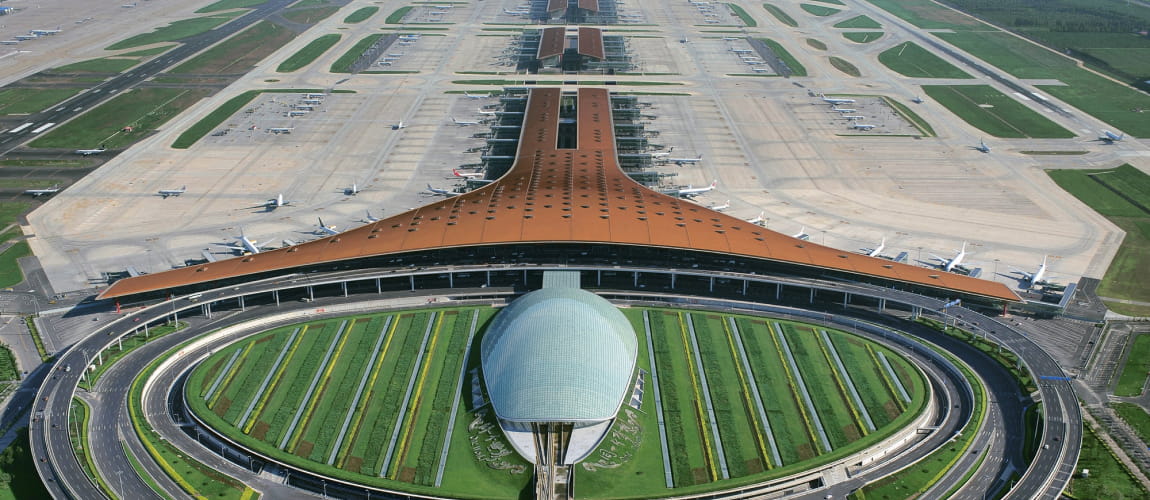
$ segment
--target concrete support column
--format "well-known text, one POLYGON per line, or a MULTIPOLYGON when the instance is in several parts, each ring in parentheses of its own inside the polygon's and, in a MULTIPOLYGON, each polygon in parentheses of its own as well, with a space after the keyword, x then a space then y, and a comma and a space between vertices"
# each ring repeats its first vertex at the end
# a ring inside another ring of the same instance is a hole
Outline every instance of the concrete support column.
POLYGON ((309 301, 310 300, 314 301, 314 291, 313 287, 309 285, 309 286, 306 287, 308 292, 309 297, 309 301))
POLYGON ((348 282, 345 281, 341 282, 341 284, 344 298, 348 297, 348 288, 347 283, 348 282))
POLYGON ((375 280, 376 287, 377 289, 377 293, 380 294, 382 293, 381 280, 378 276, 375 280))
POLYGON ((911 318, 912 320, 916 320, 920 317, 921 313, 921 308, 918 306, 912 306, 912 314, 911 318))
POLYGON ((454 275, 455 273, 453 271, 448 273, 449 279, 449 288, 454 288, 454 275))
POLYGON ((278 290, 274 290, 272 291, 273 297, 277 307, 280 306, 280 301, 279 292, 278 290))
POLYGON ((245 304, 244 297, 245 296, 241 295, 237 297, 239 306, 240 306, 241 312, 245 311, 245 304))
POLYGON ((671 273, 671 289, 674 289, 676 281, 676 277, 677 275, 675 273, 671 273))
POLYGON ((601 286, 601 278, 602 272, 600 271, 596 271, 596 287, 601 286))
POLYGON ((743 280, 742 294, 745 296, 747 295, 748 285, 748 280, 743 280))
POLYGON ((490 277, 491 277, 491 273, 490 271, 486 271, 486 286, 489 287, 491 286, 491 282, 490 277))
POLYGON ((844 310, 848 306, 850 298, 850 294, 844 292, 843 305, 844 310))
POLYGON ((809 302, 813 304, 815 296, 815 288, 811 287, 810 290, 809 298, 809 302))
POLYGON ((886 298, 879 298, 878 301, 878 309, 880 313, 885 313, 886 298))
POLYGON ((638 288, 638 284, 639 274, 636 270, 633 274, 633 286, 634 288, 638 288))
POLYGON ((409 278, 410 285, 410 289, 414 291, 415 290, 414 275, 410 275, 409 278))
POLYGON ((714 289, 715 279, 713 276, 709 278, 709 292, 714 292, 714 289))
POLYGON ((782 286, 784 286, 780 283, 776 283, 776 301, 781 301, 781 294, 782 286))

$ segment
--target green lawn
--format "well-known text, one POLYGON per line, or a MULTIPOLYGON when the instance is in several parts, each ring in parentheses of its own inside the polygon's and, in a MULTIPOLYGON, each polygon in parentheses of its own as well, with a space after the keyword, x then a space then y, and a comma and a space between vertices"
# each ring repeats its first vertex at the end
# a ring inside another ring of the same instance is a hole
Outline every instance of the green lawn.
POLYGON ((385 24, 401 24, 403 19, 413 8, 413 6, 405 6, 399 8, 390 14, 385 20, 385 24))
POLYGON ((832 56, 828 58, 831 65, 838 70, 850 76, 855 77, 861 76, 861 73, 855 65, 844 59, 836 56, 832 56))
POLYGON ((841 9, 837 9, 819 5, 803 3, 799 6, 805 11, 816 16, 823 17, 833 15, 838 13, 841 9))
POLYGON ((884 34, 884 32, 843 32, 843 37, 851 41, 858 43, 869 43, 880 39, 884 34))
POLYGON ((264 3, 268 0, 219 0, 194 12, 199 13, 208 13, 239 8, 253 7, 264 3))
POLYGON ((808 38, 804 41, 810 46, 818 50, 822 50, 823 51, 827 50, 827 45, 821 41, 816 39, 808 38))
POLYGON ((37 113, 77 94, 82 89, 76 88, 10 88, 0 90, 0 114, 10 115, 15 114, 37 113))
POLYGON ((737 4, 729 3, 727 5, 735 15, 741 19, 746 27, 757 27, 757 22, 747 11, 737 4))
POLYGON ((0 343, 0 381, 14 381, 19 380, 20 376, 15 357, 11 350, 7 345, 0 343))
POLYGON ((1084 428, 1081 450, 1076 469, 1079 473, 1083 469, 1090 469, 1090 478, 1083 478, 1077 475, 1071 480, 1065 492, 1073 498, 1086 499, 1126 499, 1147 498, 1150 494, 1130 473, 1097 436, 1087 424, 1084 428))
POLYGON ((120 73, 139 64, 141 61, 137 59, 121 57, 117 56, 83 61, 51 69, 51 73, 120 73))
POLYGON ((360 8, 346 17, 343 22, 349 24, 354 24, 362 22, 366 20, 378 12, 379 7, 373 6, 360 8))
POLYGON ((120 93, 114 98, 62 125, 54 128, 29 144, 32 148, 64 148, 71 149, 90 148, 100 145, 110 148, 118 148, 128 145, 145 136, 209 93, 207 89, 139 88, 120 93), (122 132, 123 127, 132 126, 133 132, 122 132))
POLYGON ((0 289, 11 287, 24 281, 24 276, 17 263, 17 259, 32 255, 31 251, 26 241, 20 241, 9 248, 0 254, 0 289))
POLYGON ((965 15, 940 6, 930 0, 867 0, 871 3, 923 29, 948 29, 961 30, 976 29, 984 24, 965 15))
POLYGON ((0 453, 0 500, 24 500, 50 497, 35 468, 35 462, 31 453, 27 427, 17 431, 17 439, 0 453))
POLYGON ((1132 403, 1120 402, 1112 402, 1108 404, 1127 424, 1131 426, 1144 444, 1150 443, 1150 413, 1141 407, 1132 403))
POLYGON ((326 34, 314 40, 291 56, 278 66, 276 71, 283 73, 296 71, 308 65, 341 40, 342 35, 338 34, 326 34))
POLYGON ((374 43, 384 36, 381 34, 373 34, 365 37, 358 42, 351 48, 342 55, 331 65, 330 70, 333 73, 346 73, 350 72, 352 64, 374 43))
POLYGON ((261 21, 172 69, 169 73, 176 74, 235 74, 246 73, 260 61, 296 36, 295 32, 283 26, 267 21, 261 21))
POLYGON ((1135 337, 1132 343, 1127 360, 1123 367, 1113 392, 1117 396, 1137 396, 1141 394, 1150 373, 1150 334, 1140 334, 1135 337))
POLYGON ((791 27, 798 27, 798 22, 779 7, 769 3, 764 3, 763 7, 770 13, 780 22, 791 27))
POLYGON ((219 14, 176 21, 147 33, 137 35, 108 46, 105 50, 118 50, 148 45, 156 43, 176 41, 208 31, 242 14, 242 10, 230 13, 219 14))
POLYGON ((867 16, 863 15, 860 15, 841 22, 834 25, 835 28, 854 29, 881 29, 881 24, 867 16))
POLYGON ((994 137, 1017 138, 1072 138, 1074 134, 1008 96, 988 85, 923 85, 924 92, 972 126, 994 137))
POLYGON ((970 75, 913 42, 908 41, 893 47, 879 54, 879 61, 892 70, 904 76, 918 78, 932 78, 971 79, 970 75))
POLYGON ((804 66, 779 43, 767 38, 760 38, 766 45, 772 49, 775 53, 792 71, 792 76, 807 76, 807 72, 804 66))
MULTIPOLYGON (((1150 208, 1150 177, 1130 165, 1123 165, 1115 169, 1093 170, 1053 170, 1047 172, 1058 185, 1127 232, 1099 287, 1097 292, 1100 296, 1141 301, 1150 301, 1150 281, 1143 279, 1143 270, 1150 268, 1150 208)), ((1123 304, 1109 303, 1108 307, 1118 312, 1139 315, 1145 311, 1127 309, 1123 304)))

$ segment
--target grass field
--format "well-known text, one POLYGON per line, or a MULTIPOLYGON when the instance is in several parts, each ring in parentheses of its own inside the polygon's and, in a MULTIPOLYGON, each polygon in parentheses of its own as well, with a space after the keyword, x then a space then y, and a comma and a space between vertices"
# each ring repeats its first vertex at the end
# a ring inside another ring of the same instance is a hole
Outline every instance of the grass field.
POLYGON ((860 15, 838 23, 834 25, 835 28, 850 29, 881 29, 882 25, 869 17, 864 15, 860 15))
POLYGON ((980 22, 962 14, 939 6, 930 0, 867 0, 871 3, 923 29, 943 29, 964 30, 975 29, 984 25, 980 22))
MULTIPOLYGON (((1124 230, 1126 234, 1097 291, 1099 296, 1150 302, 1150 281, 1143 278, 1143 270, 1150 268, 1150 192, 1150 177, 1130 165, 1123 165, 1115 169, 1095 170, 1052 170, 1047 172, 1058 185, 1124 230)), ((1143 316, 1142 310, 1135 310, 1121 303, 1108 303, 1108 307, 1117 312, 1143 316)))
POLYGON ((51 130, 28 145, 34 148, 63 148, 72 149, 91 148, 100 145, 109 148, 117 148, 133 143, 141 136, 146 135, 208 94, 210 90, 204 89, 140 88, 120 93, 114 98, 68 122, 51 130), (129 126, 135 129, 131 132, 122 132, 123 128, 129 126))
POLYGON ((329 17, 340 9, 338 6, 332 5, 327 0, 323 0, 306 8, 297 8, 308 2, 299 2, 296 7, 282 13, 281 16, 285 19, 291 22, 303 24, 315 24, 329 17))
POLYGON ((969 85, 951 86, 923 85, 924 92, 972 126, 994 137, 1015 138, 1074 138, 1074 134, 1062 127, 988 85, 969 85))
POLYGON ((247 72, 258 62, 294 38, 297 34, 283 26, 266 21, 260 21, 242 32, 211 48, 171 70, 171 74, 222 74, 227 73, 238 74, 247 72))
POLYGON ((27 427, 18 431, 15 441, 0 453, 0 500, 20 500, 40 498, 49 498, 49 493, 44 486, 35 468, 35 463, 31 453, 27 427))
POLYGON ((885 32, 846 32, 842 34, 844 38, 857 43, 869 43, 881 39, 885 32))
POLYGON ((99 73, 103 74, 116 73, 120 73, 128 69, 137 65, 141 62, 139 59, 122 57, 117 56, 83 61, 51 69, 50 72, 55 73, 99 73))
POLYGON ((379 7, 372 6, 370 7, 364 7, 357 10, 345 18, 343 22, 349 24, 354 24, 362 22, 368 19, 379 11, 379 7))
POLYGON ((780 44, 770 39, 764 38, 760 38, 764 43, 772 49, 775 53, 792 71, 792 76, 807 76, 807 72, 804 66, 780 44))
POLYGON ((970 75, 913 42, 908 41, 881 52, 878 58, 880 62, 892 70, 904 76, 918 78, 936 78, 967 79, 972 78, 970 75))
POLYGON ((1132 403, 1120 402, 1112 402, 1108 404, 1118 415, 1123 420, 1132 428, 1144 444, 1150 443, 1150 413, 1141 407, 1132 403))
POLYGON ((399 8, 390 14, 385 20, 385 24, 401 24, 403 19, 414 7, 412 6, 405 6, 399 8))
POLYGON ((359 41, 351 48, 342 55, 331 65, 330 70, 333 73, 346 73, 350 72, 352 64, 374 43, 384 36, 381 34, 373 34, 365 37, 359 41))
POLYGON ((20 376, 15 357, 8 345, 0 344, 0 381, 12 381, 19 380, 20 376))
POLYGON ((827 45, 821 41, 816 39, 808 38, 804 41, 810 46, 818 50, 822 50, 823 51, 827 50, 827 45))
POLYGON ((838 70, 850 76, 855 77, 861 76, 861 73, 855 65, 844 59, 836 56, 832 56, 828 58, 831 65, 838 70))
MULTIPOLYGON (((531 476, 491 468, 524 466, 514 454, 498 460, 477 456, 476 443, 503 442, 500 432, 483 434, 492 421, 490 412, 475 414, 470 407, 470 381, 458 395, 454 386, 462 370, 469 372, 478 366, 478 342, 465 343, 472 328, 480 332, 496 311, 488 307, 403 312, 322 320, 261 333, 217 351, 194 370, 187 384, 187 396, 198 415, 247 445, 277 458, 345 479, 412 491, 470 498, 517 498, 531 476), (457 396, 462 399, 441 488, 433 487, 452 405, 457 396), (463 367, 463 354, 472 353, 468 365, 463 367)), ((926 403, 922 376, 907 362, 885 348, 841 332, 829 331, 829 345, 809 326, 782 322, 779 331, 760 318, 654 309, 624 309, 639 338, 639 369, 650 368, 644 314, 649 316, 676 493, 692 493, 779 476, 856 451, 912 419, 926 403), (826 454, 811 446, 811 437, 797 393, 789 384, 772 382, 792 377, 777 346, 785 334, 837 450, 826 454), (889 376, 897 376, 915 396, 913 401, 902 401, 894 392, 889 376), (845 383, 859 390, 865 410, 857 406, 844 392, 845 383), (711 397, 719 438, 712 431, 703 396, 711 397), (887 375, 873 353, 884 352, 896 370, 887 375), (769 423, 781 460, 774 461, 765 433, 769 423), (861 410, 873 416, 877 431, 872 432, 857 419, 861 410), (830 361, 829 350, 837 352, 847 369, 844 373, 830 361), (719 462, 725 460, 732 480, 720 481, 719 462), (756 378, 761 404, 749 389, 756 378), (703 377, 710 381, 708 393, 701 384, 703 377)), ((593 453, 579 470, 581 496, 592 498, 643 498, 666 493, 655 405, 649 380, 641 412, 627 409, 606 439, 612 446, 593 453)))
POLYGON ((1113 391, 1116 396, 1137 396, 1141 394, 1150 373, 1150 334, 1141 334, 1134 338, 1126 361, 1123 367, 1113 391))
POLYGON ((732 3, 728 3, 727 5, 735 15, 741 19, 746 27, 757 27, 758 25, 757 21, 744 9, 739 5, 732 3))
POLYGON ((769 3, 764 3, 762 7, 766 10, 781 23, 791 27, 798 27, 797 21, 780 8, 769 3))
POLYGON ((799 6, 805 11, 816 16, 823 17, 833 15, 839 13, 839 9, 832 8, 824 6, 812 4, 803 3, 799 6))
POLYGON ((278 66, 276 71, 283 73, 296 71, 308 65, 338 42, 343 36, 339 34, 326 34, 317 38, 291 56, 278 66))
POLYGON ((1071 480, 1065 492, 1073 498, 1086 499, 1126 499, 1147 498, 1150 494, 1129 472, 1098 437, 1090 426, 1085 424, 1082 441, 1082 446, 1077 465, 1076 470, 1090 469, 1090 478, 1085 478, 1075 475, 1071 480))
POLYGON ((239 8, 251 7, 265 3, 268 0, 220 0, 196 11, 196 13, 208 13, 239 8))
POLYGON ((176 41, 208 31, 242 14, 242 10, 230 13, 218 14, 176 21, 147 33, 137 35, 108 46, 105 50, 118 50, 148 45, 156 43, 176 41))
POLYGON ((15 114, 36 113, 52 106, 79 93, 80 88, 11 88, 0 91, 0 114, 10 115, 15 114))
POLYGON ((17 259, 32 255, 32 253, 26 241, 20 241, 9 248, 0 254, 0 289, 11 287, 24 281, 24 275, 17 263, 17 259))

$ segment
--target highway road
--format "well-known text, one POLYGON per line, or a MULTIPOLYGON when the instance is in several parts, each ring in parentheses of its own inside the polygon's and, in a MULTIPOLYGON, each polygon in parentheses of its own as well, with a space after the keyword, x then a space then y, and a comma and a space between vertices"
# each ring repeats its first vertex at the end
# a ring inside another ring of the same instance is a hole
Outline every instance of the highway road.
MULTIPOLYGON (((1077 457, 1081 436, 1080 422, 1076 400, 1067 381, 1040 383, 1047 425, 1042 441, 1051 447, 1039 449, 1037 458, 1017 485, 1007 498, 1056 498, 1069 479, 1077 457)), ((90 486, 80 473, 65 435, 43 431, 45 426, 63 421, 73 388, 78 380, 78 369, 69 373, 57 372, 57 378, 47 381, 40 393, 34 410, 45 410, 44 423, 33 427, 33 449, 42 475, 47 478, 54 495, 62 497, 56 480, 63 476, 80 491, 91 493, 90 486)), ((407 268, 392 270, 352 270, 279 277, 202 293, 204 302, 234 301, 241 296, 260 294, 266 298, 270 291, 380 277, 405 279, 411 275, 435 275, 447 272, 480 272, 490 270, 542 270, 549 267, 528 265, 493 267, 459 267, 407 268)), ((1035 375, 1060 376, 1062 372, 1055 361, 1039 347, 1009 325, 968 310, 963 310, 957 315, 967 328, 972 326, 1016 351, 1035 375)), ((160 320, 174 309, 200 308, 204 306, 180 300, 152 305, 107 325, 95 334, 84 339, 61 357, 58 365, 84 366, 87 356, 115 341, 106 332, 126 333, 134 330, 136 316, 148 321, 160 320)), ((942 300, 901 291, 858 284, 824 282, 733 273, 734 272, 678 271, 682 274, 711 275, 741 279, 781 282, 793 286, 816 286, 821 290, 844 290, 856 295, 873 295, 933 310, 941 309, 942 300)), ((657 272, 652 269, 634 267, 618 268, 611 266, 612 272, 657 272)), ((562 269, 597 269, 593 267, 567 266, 562 269)), ((346 299, 335 297, 324 301, 341 301, 346 299)))

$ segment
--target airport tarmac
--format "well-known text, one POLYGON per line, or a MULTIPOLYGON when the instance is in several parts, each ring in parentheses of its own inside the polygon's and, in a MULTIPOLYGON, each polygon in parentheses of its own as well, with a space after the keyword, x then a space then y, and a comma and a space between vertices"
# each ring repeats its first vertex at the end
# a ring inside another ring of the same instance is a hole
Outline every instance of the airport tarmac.
MULTIPOLYGON (((1082 113, 1070 118, 1043 113, 1081 135, 1069 140, 986 140, 994 149, 989 155, 973 150, 981 134, 934 102, 911 103, 925 79, 903 78, 877 63, 878 53, 909 38, 901 24, 885 25, 882 40, 864 46, 847 41, 832 24, 859 14, 873 14, 873 8, 858 4, 825 20, 807 15, 792 3, 784 6, 803 22, 800 30, 780 25, 753 2, 743 5, 761 24, 741 31, 779 41, 807 67, 809 77, 731 77, 748 69, 690 3, 628 0, 626 8, 657 24, 629 43, 644 71, 674 73, 660 76, 616 75, 619 90, 687 93, 691 96, 641 96, 654 104, 648 128, 661 132, 652 142, 675 148, 672 157, 704 157, 699 163, 658 167, 679 174, 672 182, 700 186, 718 178, 720 188, 697 198, 701 204, 732 202, 726 213, 746 219, 764 212, 766 227, 790 235, 803 228, 812 241, 851 251, 872 247, 886 237, 886 255, 907 251, 912 263, 930 261, 930 253, 949 258, 964 240, 971 244, 968 262, 983 269, 983 277, 1010 283, 1012 268, 1032 271, 1046 253, 1052 256, 1050 276, 1060 283, 1101 276, 1116 250, 1122 233, 1054 184, 1043 168, 1100 168, 1130 162, 1147 169, 1147 150, 1133 139, 1111 147, 1089 142, 1103 125, 1082 113), (910 137, 908 125, 870 97, 860 98, 859 110, 891 131, 854 132, 831 106, 808 92, 888 97, 907 105, 932 125, 937 137, 910 137), (844 57, 860 68, 863 78, 847 78, 826 61, 828 54, 844 57), (1028 156, 1026 150, 1085 150, 1078 156, 1028 156), (682 86, 626 86, 630 80, 672 81, 682 86), (826 52, 810 47, 803 38, 817 38, 828 45, 826 52)), ((387 216, 427 202, 426 184, 449 189, 451 168, 478 162, 478 154, 465 152, 484 143, 472 135, 487 129, 482 125, 459 127, 450 120, 479 120, 477 108, 495 99, 474 100, 448 91, 475 90, 475 85, 452 84, 452 80, 483 78, 460 72, 492 70, 508 37, 475 37, 503 8, 514 10, 520 1, 475 2, 451 8, 449 30, 403 47, 402 69, 418 69, 419 74, 329 74, 326 68, 361 37, 378 32, 384 16, 403 4, 391 0, 380 3, 380 15, 360 25, 343 25, 342 18, 371 2, 356 0, 276 52, 241 80, 169 122, 162 131, 114 159, 31 214, 26 232, 56 291, 91 287, 105 272, 162 271, 209 252, 223 258, 241 229, 251 238, 274 245, 313 238, 317 216, 343 229, 366 215, 387 216), (231 97, 248 89, 316 88, 355 91, 325 96, 321 105, 298 118, 284 116, 297 94, 265 94, 226 123, 235 125, 227 135, 205 138, 185 151, 168 148, 176 136, 231 97), (289 74, 275 73, 277 64, 324 33, 343 33, 343 39, 308 68, 289 74), (253 207, 281 193, 292 204, 272 211, 253 207), (164 199, 156 192, 188 185, 185 195, 164 199), (343 193, 354 181, 362 192, 352 197, 343 193), (272 128, 293 127, 290 133, 270 134, 272 128)), ((603 80, 600 75, 564 77, 603 80)))

